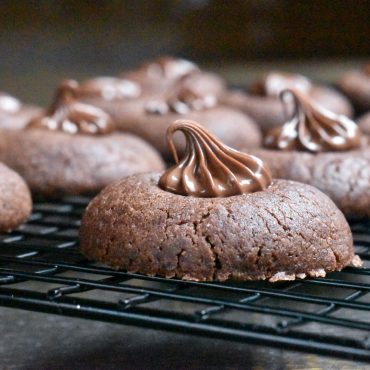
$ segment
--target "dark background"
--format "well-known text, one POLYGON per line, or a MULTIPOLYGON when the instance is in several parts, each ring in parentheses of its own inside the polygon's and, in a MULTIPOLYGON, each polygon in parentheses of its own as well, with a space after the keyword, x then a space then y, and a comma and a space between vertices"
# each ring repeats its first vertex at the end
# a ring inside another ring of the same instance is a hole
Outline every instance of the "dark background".
POLYGON ((233 80, 239 81, 242 77, 234 71, 237 66, 248 66, 249 72, 274 63, 286 64, 300 71, 304 61, 314 69, 317 61, 327 61, 351 63, 370 54, 370 2, 363 0, 352 1, 346 0, 317 1, 267 0, 230 1, 226 0, 165 0, 87 1, 57 0, 24 1, 0 0, 0 90, 5 90, 32 102, 46 103, 58 80, 67 77, 82 78, 98 74, 114 74, 141 61, 164 53, 185 57, 222 72, 233 80))

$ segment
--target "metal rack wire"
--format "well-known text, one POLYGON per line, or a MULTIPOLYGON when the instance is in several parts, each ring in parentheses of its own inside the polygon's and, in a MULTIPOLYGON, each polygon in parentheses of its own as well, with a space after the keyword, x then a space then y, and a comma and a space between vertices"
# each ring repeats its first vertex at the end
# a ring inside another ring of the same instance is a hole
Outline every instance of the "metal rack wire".
POLYGON ((370 222, 352 224, 357 252, 366 263, 363 269, 346 268, 343 272, 330 274, 326 279, 308 279, 300 281, 275 283, 200 283, 149 277, 112 270, 87 261, 78 251, 78 229, 82 212, 89 198, 74 197, 55 202, 42 201, 35 204, 33 213, 28 222, 10 234, 0 234, 0 305, 64 315, 215 337, 352 358, 370 361, 370 222))

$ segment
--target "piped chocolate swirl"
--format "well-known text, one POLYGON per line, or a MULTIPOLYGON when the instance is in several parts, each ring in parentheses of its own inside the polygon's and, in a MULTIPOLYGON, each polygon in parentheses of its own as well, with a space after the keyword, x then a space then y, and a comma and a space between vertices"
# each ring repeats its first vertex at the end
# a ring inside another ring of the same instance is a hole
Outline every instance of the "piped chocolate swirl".
POLYGON ((292 113, 282 127, 275 128, 268 133, 265 140, 265 146, 269 148, 284 150, 296 150, 313 152, 334 151, 344 151, 354 149, 360 147, 361 143, 361 134, 359 129, 355 122, 343 115, 339 115, 332 112, 314 102, 308 95, 293 89, 281 91, 280 97, 282 102, 286 107, 286 111, 291 110, 291 104, 293 104, 292 113))
POLYGON ((78 92, 79 86, 77 82, 72 80, 66 80, 58 87, 54 101, 44 116, 38 117, 30 121, 27 128, 40 128, 55 131, 62 131, 71 134, 103 135, 111 133, 115 129, 114 124, 109 115, 102 110, 93 106, 79 102, 78 99, 78 92))
POLYGON ((204 128, 195 122, 186 120, 178 120, 167 129, 167 139, 170 151, 174 158, 176 164, 162 175, 159 181, 159 186, 164 190, 181 195, 199 197, 225 197, 251 193, 264 190, 272 183, 270 172, 259 158, 235 150, 223 144, 204 128), (182 132, 186 140, 185 156, 179 160, 172 136, 178 131, 182 132))

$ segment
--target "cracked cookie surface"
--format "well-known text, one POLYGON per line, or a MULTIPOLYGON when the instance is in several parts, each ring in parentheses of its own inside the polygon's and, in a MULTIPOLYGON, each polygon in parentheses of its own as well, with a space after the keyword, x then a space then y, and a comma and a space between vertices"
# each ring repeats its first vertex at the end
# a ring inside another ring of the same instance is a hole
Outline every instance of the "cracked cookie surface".
POLYGON ((370 150, 366 149, 357 150, 340 153, 332 152, 313 154, 304 152, 294 151, 285 152, 283 151, 261 149, 251 152, 262 159, 269 167, 274 178, 282 178, 302 182, 316 187, 329 196, 347 217, 355 218, 370 217, 370 150))
POLYGON ((199 198, 177 195, 158 188, 159 173, 132 176, 107 187, 90 203, 84 214, 80 232, 81 250, 88 258, 105 263, 115 268, 146 274, 200 281, 225 280, 229 279, 242 280, 270 279, 274 281, 302 277, 341 269, 352 261, 354 257, 352 237, 349 227, 343 215, 328 197, 311 186, 278 179, 266 190, 253 193, 222 198, 199 198))

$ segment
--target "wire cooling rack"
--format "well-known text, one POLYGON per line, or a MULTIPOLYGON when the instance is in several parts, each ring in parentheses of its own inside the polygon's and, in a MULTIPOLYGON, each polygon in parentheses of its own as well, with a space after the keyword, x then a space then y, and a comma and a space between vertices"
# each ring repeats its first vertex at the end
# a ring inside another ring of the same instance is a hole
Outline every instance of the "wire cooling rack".
POLYGON ((78 229, 82 212, 88 202, 87 198, 75 197, 56 202, 39 202, 34 205, 34 211, 27 223, 10 234, 0 234, 0 304, 5 306, 118 323, 175 331, 280 347, 365 360, 370 360, 370 222, 352 224, 357 252, 365 262, 365 269, 346 268, 342 273, 333 273, 324 279, 308 279, 294 282, 266 283, 200 283, 149 277, 112 270, 87 261, 78 251, 78 229))

